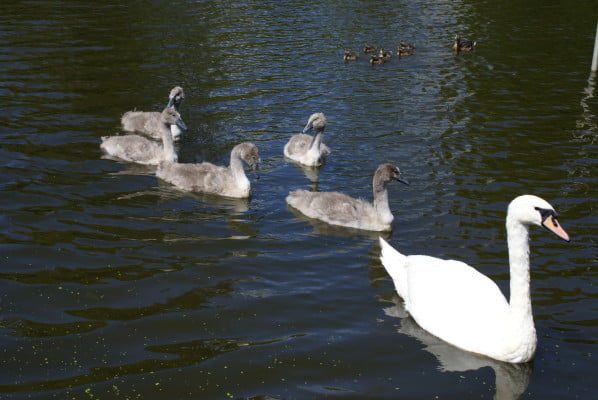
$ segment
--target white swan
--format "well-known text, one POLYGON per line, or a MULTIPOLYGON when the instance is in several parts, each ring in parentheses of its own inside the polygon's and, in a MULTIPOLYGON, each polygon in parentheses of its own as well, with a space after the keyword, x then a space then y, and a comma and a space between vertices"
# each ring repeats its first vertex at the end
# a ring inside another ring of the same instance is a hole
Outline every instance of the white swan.
POLYGON ((244 172, 242 161, 247 163, 255 172, 260 161, 258 149, 253 143, 245 142, 235 146, 231 152, 229 168, 217 166, 208 162, 197 164, 169 162, 161 162, 158 167, 156 175, 166 181, 185 191, 201 192, 236 198, 245 198, 250 196, 250 182, 244 172))
POLYGON ((160 115, 160 127, 162 135, 162 145, 145 137, 137 135, 108 136, 102 137, 102 142, 100 147, 104 153, 113 158, 117 158, 126 161, 149 165, 156 165, 163 161, 173 162, 177 162, 177 155, 174 148, 170 127, 175 124, 182 129, 187 129, 178 112, 174 108, 166 107, 160 115))
MULTIPOLYGON (((122 127, 125 131, 141 133, 157 140, 161 140, 160 112, 129 111, 122 115, 121 121, 122 127)), ((178 113, 181 104, 185 97, 183 89, 177 86, 170 90, 168 105, 165 107, 174 107, 178 113)), ((178 140, 182 132, 180 128, 174 123, 170 128, 173 140, 178 140)))
POLYGON ((386 184, 393 180, 408 184, 401 176, 400 170, 391 164, 382 164, 376 169, 373 180, 373 187, 374 199, 373 204, 361 199, 356 199, 337 192, 310 192, 303 190, 297 190, 290 193, 286 199, 287 203, 309 217, 321 220, 330 224, 372 231, 391 231, 391 224, 394 218, 389 208, 386 184))
POLYGON ((537 196, 525 195, 513 199, 508 208, 506 223, 510 268, 510 302, 506 299, 496 284, 490 279, 465 263, 453 260, 445 260, 423 255, 405 256, 394 249, 384 239, 380 238, 382 263, 392 278, 398 293, 404 300, 406 309, 420 326, 434 335, 459 348, 505 362, 518 363, 530 361, 535 353, 537 340, 533 319, 530 292, 528 225, 542 225, 564 240, 569 241, 569 237, 556 219, 556 213, 550 204, 537 196))
POLYGON ((330 150, 326 145, 322 143, 322 137, 326 124, 326 119, 323 113, 315 113, 310 116, 302 134, 293 135, 285 145, 283 151, 285 156, 292 161, 308 166, 321 166, 328 154, 330 154, 330 150), (313 129, 315 133, 312 137, 306 133, 313 129))

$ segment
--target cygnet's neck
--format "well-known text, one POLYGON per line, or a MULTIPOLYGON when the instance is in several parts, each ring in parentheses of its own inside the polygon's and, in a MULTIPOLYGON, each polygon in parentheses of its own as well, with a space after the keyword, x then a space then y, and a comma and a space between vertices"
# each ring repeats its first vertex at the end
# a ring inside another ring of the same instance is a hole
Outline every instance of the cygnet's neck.
POLYGON ((170 126, 169 124, 163 122, 161 125, 162 140, 163 150, 163 161, 168 162, 173 162, 173 163, 178 161, 178 157, 175 150, 170 126))
POLYGON ((383 184, 381 191, 379 187, 377 191, 377 185, 374 185, 374 196, 373 205, 380 220, 384 224, 389 224, 393 222, 394 217, 390 209, 388 199, 388 193, 386 188, 386 184, 383 184))
POLYGON ((237 151, 233 150, 231 154, 230 163, 230 167, 231 174, 235 182, 238 187, 247 186, 249 185, 249 181, 246 175, 243 167, 243 163, 237 151))
POLYGON ((316 150, 319 152, 320 144, 322 140, 323 130, 324 129, 318 129, 315 134, 309 146, 309 151, 316 150))

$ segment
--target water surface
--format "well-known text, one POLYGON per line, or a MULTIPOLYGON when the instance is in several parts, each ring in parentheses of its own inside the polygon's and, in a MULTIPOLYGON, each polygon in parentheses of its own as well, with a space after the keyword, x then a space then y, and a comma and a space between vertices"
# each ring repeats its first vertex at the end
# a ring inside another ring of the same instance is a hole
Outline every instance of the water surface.
POLYGON ((83 3, 75 1, 15 1, 0 5, 0 123, 0 249, 0 367, 0 398, 202 399, 427 398, 587 398, 595 391, 597 325, 595 227, 597 105, 593 77, 588 78, 596 23, 593 1, 571 3, 455 1, 335 1, 329 2, 147 1, 83 3), (497 363, 448 347, 422 331, 404 314, 389 277, 381 266, 376 234, 330 227, 293 213, 283 201, 290 189, 333 190, 370 199, 372 172, 384 161, 398 165, 412 185, 390 184, 389 197, 395 220, 388 241, 405 252, 466 260, 509 291, 504 221, 508 201, 522 193, 534 193, 553 203, 573 241, 564 243, 537 228, 532 233, 532 296, 539 343, 535 361, 518 367, 497 363), (180 161, 227 163, 231 147, 246 140, 258 144, 262 161, 259 181, 251 177, 254 195, 246 201, 183 193, 156 179, 152 168, 105 160, 99 150, 100 136, 121 133, 119 118, 128 109, 160 110, 174 85, 184 86, 186 97, 180 112, 189 128, 179 145, 180 161), (310 113, 323 111, 329 120, 324 139, 333 151, 327 163, 314 173, 285 162, 281 151, 288 138, 302 129, 310 113), (363 54, 357 62, 342 62, 343 48, 359 51, 366 42, 394 50, 400 39, 417 44, 416 55, 373 67, 363 54), (449 50, 455 32, 478 41, 476 52, 455 57, 449 50))

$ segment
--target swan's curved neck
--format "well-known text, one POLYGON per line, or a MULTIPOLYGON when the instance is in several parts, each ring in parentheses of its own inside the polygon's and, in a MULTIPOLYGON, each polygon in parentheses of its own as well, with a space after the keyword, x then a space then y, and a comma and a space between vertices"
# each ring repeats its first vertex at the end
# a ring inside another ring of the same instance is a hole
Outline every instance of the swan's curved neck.
POLYGON ((244 182, 248 182, 243 166, 243 163, 238 153, 233 151, 231 154, 230 163, 230 170, 233 178, 235 182, 239 183, 244 182))
POLYGON ((389 207, 388 194, 386 187, 384 184, 383 190, 376 190, 374 187, 374 199, 373 204, 377 214, 382 222, 385 224, 389 224, 393 221, 394 217, 389 207))
POLYGON ((309 146, 309 150, 310 150, 314 149, 319 150, 321 141, 322 141, 322 136, 323 132, 322 130, 318 130, 314 136, 309 146))
POLYGON ((166 123, 162 123, 161 131, 162 135, 163 153, 163 161, 170 162, 178 162, 178 157, 175 150, 170 126, 166 123))
POLYGON ((532 311, 530 291, 529 243, 528 232, 528 228, 524 225, 507 217, 507 221, 506 225, 510 268, 510 305, 511 313, 513 318, 532 319, 532 311))

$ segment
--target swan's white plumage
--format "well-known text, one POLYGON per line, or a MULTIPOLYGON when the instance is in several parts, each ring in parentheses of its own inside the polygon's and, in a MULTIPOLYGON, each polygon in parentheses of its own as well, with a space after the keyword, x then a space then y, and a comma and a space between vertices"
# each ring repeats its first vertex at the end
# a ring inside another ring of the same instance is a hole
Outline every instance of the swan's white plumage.
POLYGON ((537 340, 532 315, 529 288, 529 249, 527 231, 527 224, 543 225, 552 230, 563 239, 569 240, 554 218, 555 214, 549 203, 535 196, 527 195, 516 198, 510 205, 507 220, 507 226, 511 272, 511 298, 508 302, 498 286, 489 278, 463 262, 420 255, 404 256, 380 237, 382 263, 394 282, 397 292, 404 300, 406 309, 420 326, 436 336, 462 349, 503 361, 516 363, 529 361, 534 355, 537 340), (556 229, 547 226, 547 218, 556 223, 556 229))

